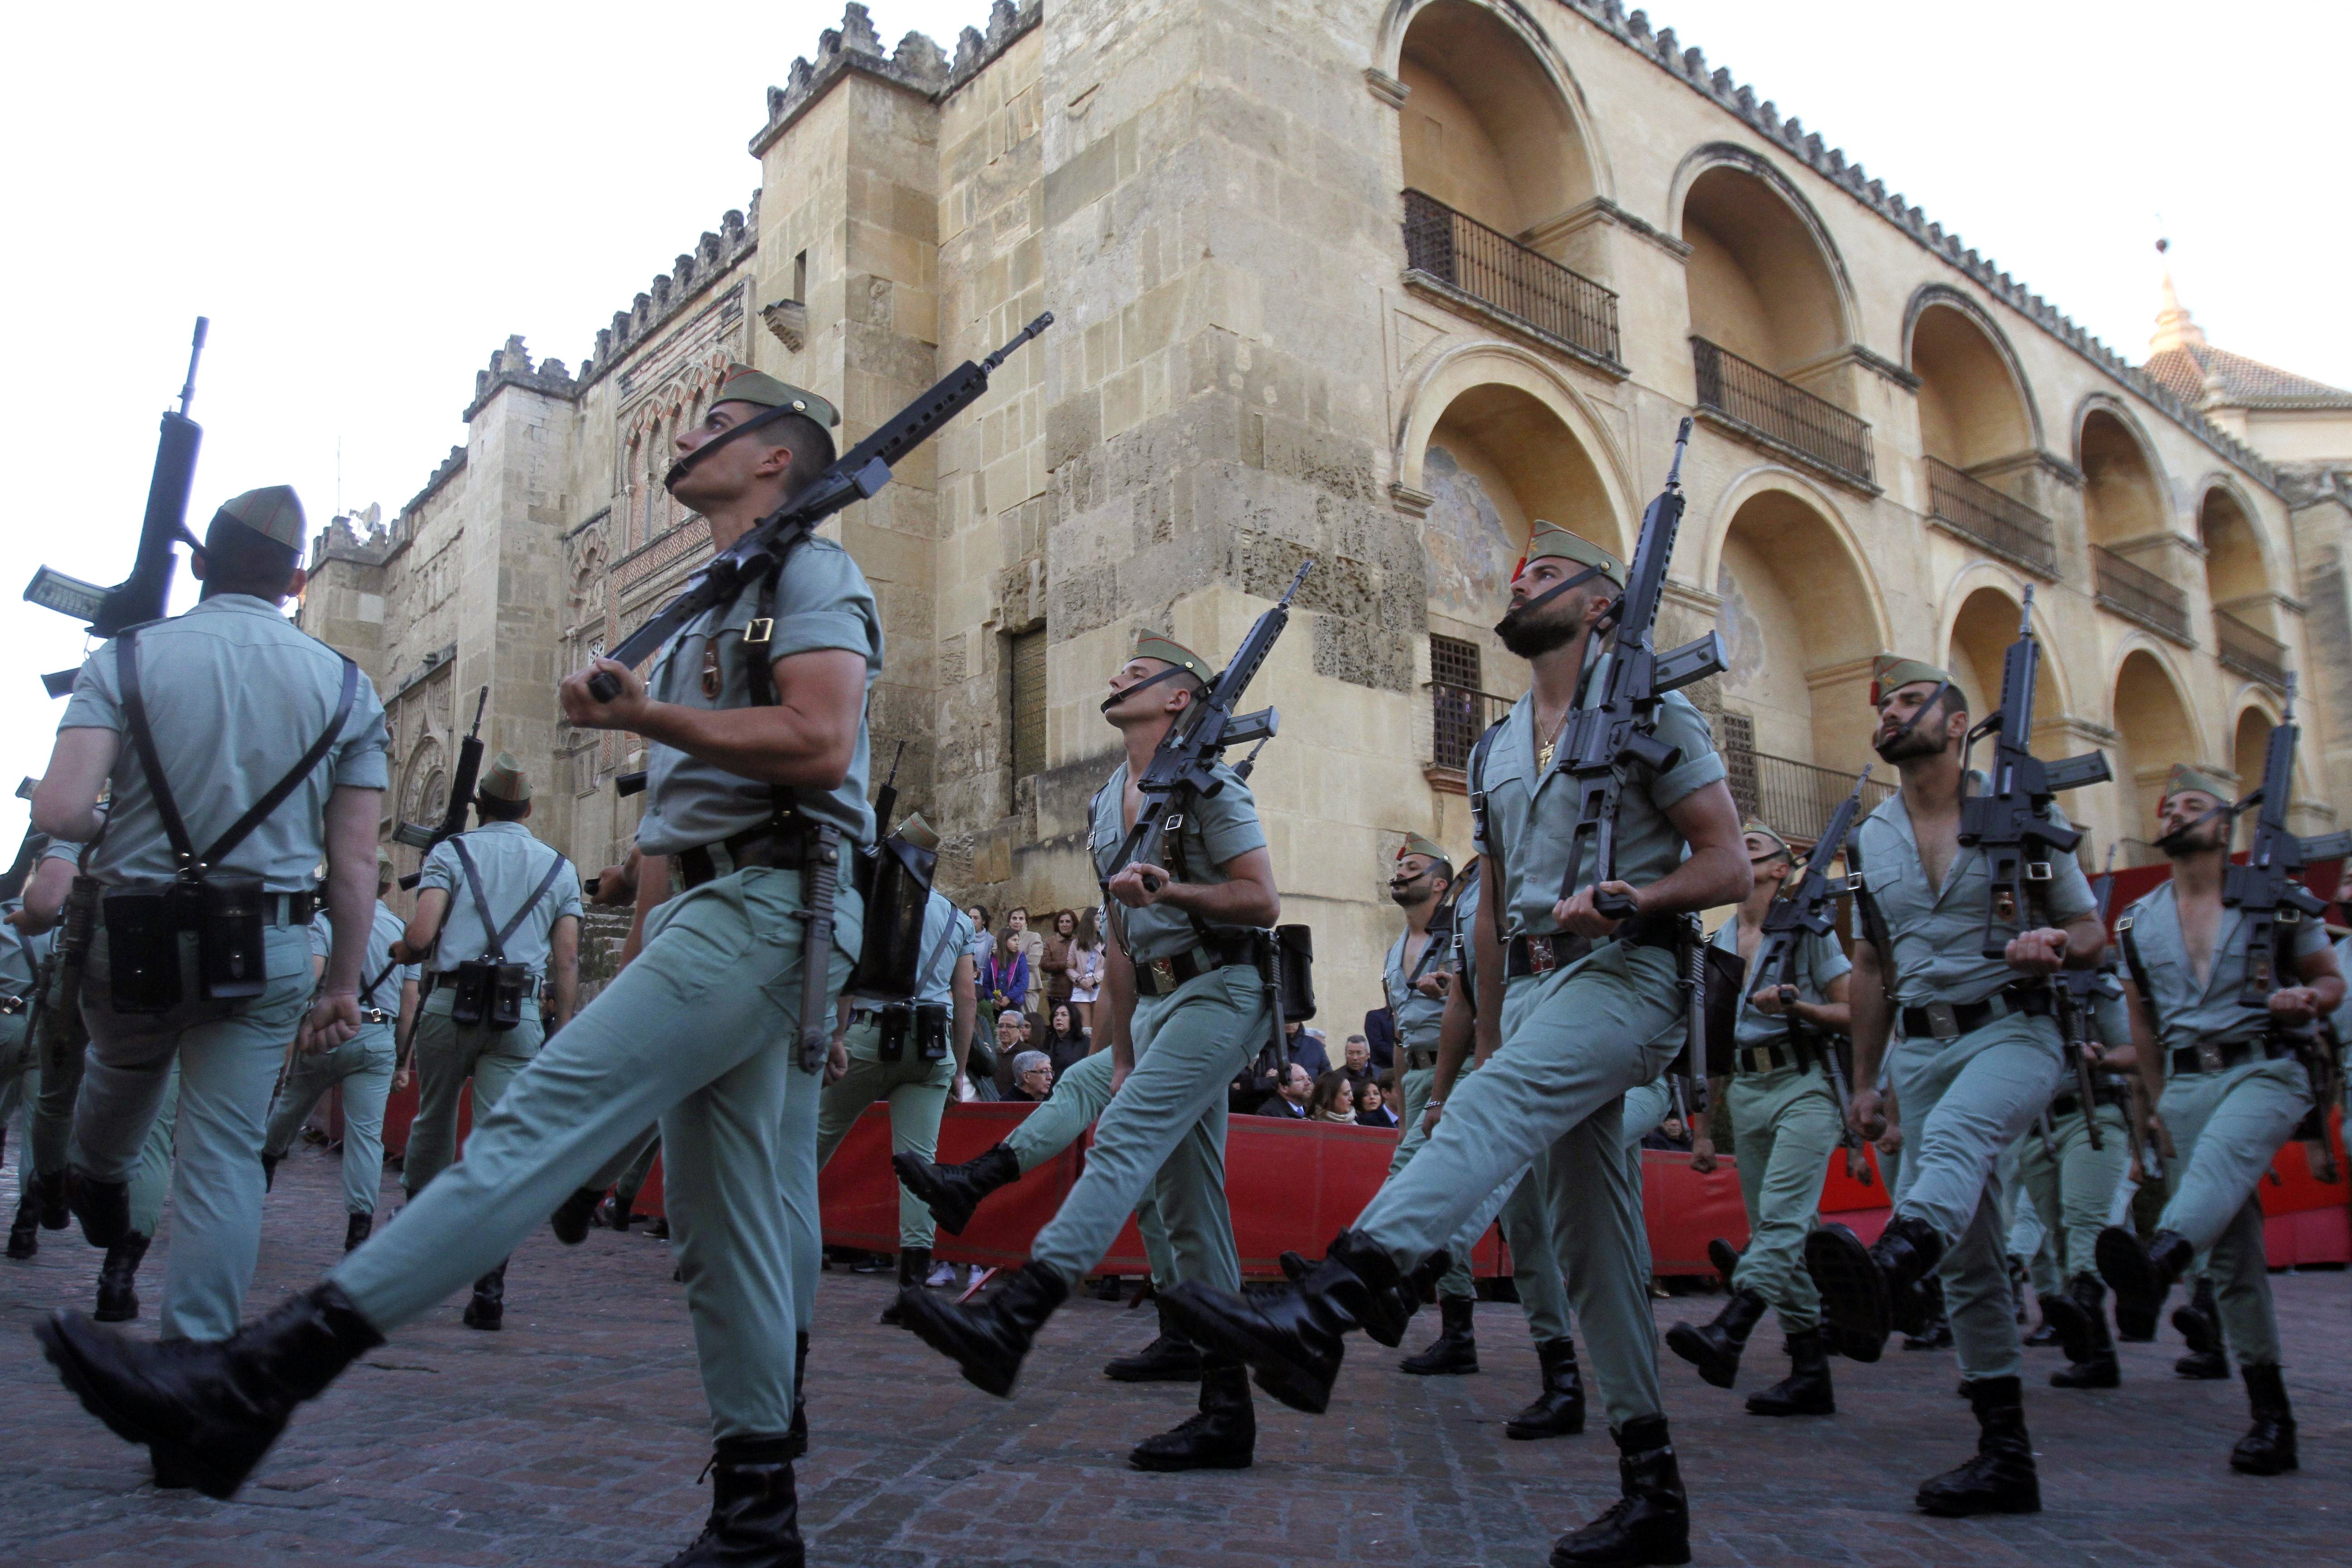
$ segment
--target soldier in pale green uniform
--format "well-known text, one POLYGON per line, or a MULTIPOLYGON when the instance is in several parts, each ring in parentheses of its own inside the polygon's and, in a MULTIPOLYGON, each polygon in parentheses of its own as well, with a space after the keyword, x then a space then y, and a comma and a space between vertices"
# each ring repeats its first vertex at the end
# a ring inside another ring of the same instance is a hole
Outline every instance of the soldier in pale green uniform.
POLYGON ((1892 952, 1863 943, 1851 989, 1854 1045, 1853 1123, 1864 1137, 1878 1137, 1885 1126, 1876 1081, 1891 1032, 1899 1025, 1904 1042, 1891 1062, 1905 1127, 1904 1184, 1881 1238, 1867 1250, 1842 1226, 1816 1229, 1806 1237, 1806 1265, 1822 1291, 1824 1316, 1850 1360, 1875 1362, 1891 1330, 1916 1333, 1927 1321, 1927 1277, 1938 1268, 1962 1374, 1980 1431, 1978 1456, 1920 1487, 1916 1506, 1939 1517, 2039 1510, 2039 1486, 2021 1404, 2022 1352, 2007 1269, 2000 1160, 2050 1101, 2063 1055, 2053 977, 2061 967, 2095 964, 2105 942, 2088 882, 2074 857, 2057 857, 2036 909, 1988 910, 1993 900, 1984 852, 1958 841, 1962 795, 1988 788, 1982 775, 1963 772, 1968 700, 1945 671, 1917 660, 1882 656, 1875 668, 1876 752, 1898 769, 1900 788, 1856 829, 1866 896, 1881 916, 1892 952), (1988 930, 2005 956, 1984 957, 1988 930))
MULTIPOLYGON (((922 926, 916 994, 911 999, 855 995, 845 999, 845 1027, 835 1035, 819 1114, 816 1160, 820 1171, 865 1110, 879 1100, 888 1104, 894 1153, 929 1163, 937 1152, 940 1124, 950 1099, 961 1099, 976 1009, 975 967, 968 950, 973 926, 942 893, 929 892, 922 926), (899 1009, 897 1019, 885 1018, 889 1008, 899 1009)), ((898 1280, 901 1287, 922 1288, 929 1270, 936 1226, 930 1211, 915 1194, 901 1188, 898 1280)), ((938 836, 916 815, 892 835, 918 847, 937 850, 938 836)), ((900 1321, 895 1301, 880 1321, 894 1325, 900 1321)))
POLYGON ((40 1082, 30 1034, 41 967, 48 951, 50 937, 47 929, 28 931, 21 914, 23 900, 12 898, 0 907, 6 930, 0 932, 0 1145, 20 1103, 25 1107, 25 1135, 18 1142, 19 1205, 10 1229, 7 1256, 21 1260, 37 1252, 38 1185, 35 1180, 29 1132, 37 1113, 40 1082))
MULTIPOLYGON (((2017 1188, 2040 1218, 2045 1238, 2042 1252, 2053 1259, 2061 1288, 2037 1291, 2042 1320, 2055 1334, 2070 1363, 2051 1374, 2051 1386, 2062 1388, 2113 1388, 2120 1383, 2120 1365, 2107 1324, 2105 1293, 2096 1272, 2095 1248, 2130 1163, 2132 1135, 2126 1108, 2129 1087, 2120 1074, 2105 1067, 2093 1069, 2094 1104, 2084 1108, 2074 1073, 2063 1073, 2043 1117, 2015 1145, 2017 1188), (2099 1131, 2099 1148, 2091 1146, 2092 1116, 2099 1131)), ((2120 981, 2103 971, 2095 980, 2086 1027, 2125 1064, 2134 1059, 2120 981)))
MULTIPOLYGON (((539 841, 524 824, 532 811, 530 779, 511 756, 501 752, 479 779, 473 804, 481 819, 476 829, 449 837, 431 852, 422 868, 415 906, 403 938, 386 956, 404 963, 422 963, 424 996, 413 1033, 420 1098, 404 1163, 402 1185, 412 1202, 457 1156, 459 1098, 471 1079, 473 1124, 478 1127, 551 1033, 562 1026, 576 1004, 582 897, 578 874, 562 855, 539 841), (479 1022, 457 1022, 463 974, 494 964, 521 971, 521 996, 514 1021, 505 1024, 484 1008, 479 1022), (553 994, 551 1016, 540 1016, 542 980, 553 994)), ((506 1260, 478 1278, 462 1318, 467 1326, 490 1331, 502 1328, 506 1260)))
MULTIPOLYGON (((566 722, 645 736, 651 767, 636 921, 621 973, 548 1043, 471 1135, 464 1156, 320 1284, 284 1303, 223 1346, 161 1352, 63 1314, 40 1331, 66 1381, 121 1434, 189 1464, 210 1496, 231 1496, 303 1401, 316 1396, 351 1362, 492 1266, 657 1116, 662 1125, 667 1205, 715 1433, 714 1501, 704 1534, 673 1561, 678 1568, 802 1560, 792 1447, 793 1292, 818 1260, 794 1246, 785 1205, 815 1213, 814 1142, 822 1062, 801 1066, 804 871, 871 839, 866 696, 883 664, 876 602, 855 562, 838 544, 814 537, 792 546, 772 578, 753 574, 736 596, 689 622, 656 662, 650 687, 610 659, 567 678, 559 693, 566 722), (616 683, 610 701, 589 689, 596 674, 616 683)), ((740 367, 723 383, 704 421, 681 435, 671 491, 707 520, 721 551, 831 465, 833 410, 813 395, 740 367)), ((821 991, 827 1017, 860 942, 862 907, 844 878, 821 991)))
MULTIPOLYGON (((341 1086, 342 1125, 341 1175, 347 1218, 344 1251, 350 1251, 369 1237, 383 1169, 382 1130, 385 1107, 405 1040, 416 1026, 419 978, 417 966, 401 963, 392 952, 405 932, 405 923, 383 900, 396 879, 390 857, 378 854, 376 899, 361 970, 360 1031, 341 1045, 326 1050, 296 1050, 289 1061, 262 1146, 266 1181, 287 1153, 313 1107, 331 1089, 341 1086)), ((328 921, 311 923, 311 952, 321 974, 331 953, 332 933, 328 921)))
POLYGON ((2249 972, 2249 917, 2221 902, 2232 821, 2228 786, 2189 767, 2175 766, 2160 806, 2161 847, 2172 862, 2172 879, 2134 904, 2117 925, 2131 981, 2130 1001, 2138 1072, 2174 1144, 2173 1188, 2149 1243, 2121 1225, 2100 1233, 2096 1264, 2118 1300, 2155 1317, 2173 1282, 2208 1248, 2222 1332, 2240 1361, 2254 1422, 2231 1452, 2232 1469, 2274 1476, 2298 1468, 2295 1425, 2279 1370, 2281 1349, 2268 1279, 2258 1184, 2313 1104, 2312 1089, 2292 1037, 2340 1005, 2346 987, 2318 921, 2283 921, 2278 986, 2260 1006, 2240 1000, 2249 972))
MULTIPOLYGON (((1792 998, 1751 974, 1767 916, 1796 866, 1790 846, 1771 828, 1751 820, 1742 831, 1755 884, 1738 911, 1714 932, 1713 945, 1738 957, 1749 977, 1743 984, 1728 1062, 1709 1064, 1710 1093, 1727 1105, 1734 1134, 1734 1153, 1751 1237, 1729 1280, 1730 1297, 1714 1322, 1702 1328, 1677 1322, 1665 1336, 1666 1344, 1716 1387, 1732 1387, 1745 1343, 1768 1306, 1776 1310, 1792 1367, 1790 1377, 1747 1400, 1749 1413, 1769 1416, 1834 1414, 1834 1396, 1822 1330, 1819 1294, 1803 1266, 1804 1240, 1820 1204, 1825 1171, 1840 1138, 1844 1113, 1820 1060, 1851 1027, 1848 978, 1853 966, 1833 937, 1803 931, 1797 941, 1792 998), (1792 1014, 1811 1047, 1801 1056, 1789 1036, 1792 1014)), ((1713 1143, 1703 1124, 1694 1130, 1694 1161, 1702 1171, 1714 1167, 1713 1143)))
POLYGON ((1627 1092, 1654 1080, 1684 1042, 1677 956, 1687 911, 1738 900, 1750 886, 1736 812, 1704 717, 1678 692, 1662 700, 1655 739, 1677 755, 1663 772, 1630 765, 1618 806, 1615 877, 1596 889, 1592 855, 1584 855, 1574 888, 1564 888, 1581 799, 1559 742, 1573 709, 1599 701, 1608 661, 1586 658, 1592 625, 1617 597, 1624 569, 1605 552, 1550 523, 1538 522, 1498 636, 1532 666, 1533 688, 1482 747, 1473 769, 1488 884, 1476 930, 1481 1049, 1498 1040, 1486 1063, 1451 1092, 1431 1141, 1298 1282, 1245 1299, 1186 1284, 1175 1293, 1180 1314, 1195 1338, 1249 1361, 1264 1386, 1300 1409, 1326 1408, 1348 1329, 1362 1326, 1391 1344, 1404 1331, 1409 1276, 1456 1243, 1465 1223, 1498 1187, 1543 1155, 1555 1247, 1620 1453, 1621 1501, 1554 1547, 1554 1563, 1687 1562, 1688 1511, 1661 1405, 1639 1184, 1626 1152, 1621 1122, 1627 1092), (1636 913, 1620 921, 1599 912, 1600 892, 1632 900, 1636 913))
POLYGON ((106 888, 79 998, 91 1037, 69 1150, 75 1211, 91 1245, 110 1247, 134 1232, 130 1187, 177 1062, 183 1072, 173 1201, 176 1217, 160 1319, 164 1339, 222 1341, 235 1331, 257 1253, 263 1179, 258 1157, 275 1070, 314 993, 307 929, 317 903, 313 868, 328 862, 330 914, 354 942, 353 960, 330 973, 325 991, 349 1004, 369 903, 378 805, 386 779, 383 708, 356 666, 289 624, 278 605, 300 588, 304 516, 291 489, 275 486, 236 498, 218 510, 194 563, 204 597, 187 615, 128 629, 96 650, 81 668, 33 809, 37 823, 61 838, 91 843, 83 868, 106 888), (251 915, 218 914, 213 963, 200 963, 192 897, 163 897, 171 879, 195 880, 199 863, 206 900, 251 915), (101 823, 97 802, 110 780, 111 804, 101 823), (121 933, 152 932, 133 945, 121 933))
MULTIPOLYGON (((1213 671, 1197 655, 1167 638, 1145 636, 1111 681, 1102 711, 1122 735, 1128 757, 1092 802, 1091 852, 1114 910, 1105 988, 1115 1087, 1076 1184, 1032 1245, 1032 1257, 989 1301, 966 1310, 912 1289, 900 1293, 907 1323, 989 1393, 1008 1394, 1037 1328, 1104 1255, 1129 1215, 1150 1193, 1166 1226, 1175 1279, 1238 1289, 1239 1268, 1223 1188, 1228 1085, 1275 1029, 1265 971, 1279 900, 1251 791, 1229 765, 1214 763, 1215 791, 1195 795, 1162 853, 1169 866, 1118 864, 1119 848, 1143 800, 1136 784, 1163 740, 1206 691, 1213 671)), ((1132 1450, 1130 1464, 1153 1471, 1246 1467, 1254 1457, 1255 1420, 1243 1367, 1204 1357, 1199 1415, 1132 1450)))

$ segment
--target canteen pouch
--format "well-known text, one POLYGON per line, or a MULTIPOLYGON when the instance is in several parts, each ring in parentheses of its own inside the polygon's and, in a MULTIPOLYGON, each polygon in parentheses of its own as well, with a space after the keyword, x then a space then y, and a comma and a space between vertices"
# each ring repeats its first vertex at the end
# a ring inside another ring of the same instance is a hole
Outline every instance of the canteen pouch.
POLYGON ((911 1019, 911 1009, 902 1004, 880 1007, 876 1016, 877 1059, 887 1062, 897 1062, 902 1058, 911 1019))
POLYGON ((453 990, 452 1022, 463 1026, 485 1026, 494 1031, 510 1030, 520 1025, 529 971, 522 965, 494 963, 485 960, 462 961, 449 979, 453 990))
POLYGON ((263 881, 259 877, 205 874, 195 885, 191 901, 194 909, 200 979, 206 998, 213 1000, 241 1000, 261 994, 267 986, 265 907, 267 900, 263 881))
POLYGON ((929 1061, 943 1060, 949 1054, 948 1007, 939 1004, 921 1004, 914 1007, 914 1035, 923 1059, 929 1061))
POLYGON ((1312 976, 1313 959, 1311 928, 1304 924, 1280 925, 1273 931, 1274 955, 1278 967, 1278 988, 1284 1021, 1312 1019, 1317 1010, 1312 976))
POLYGON ((125 1015, 162 1015, 177 1006, 183 999, 177 928, 172 905, 181 888, 176 882, 132 882, 105 889, 100 900, 100 913, 106 930, 109 953, 109 1005, 112 1011, 125 1015))

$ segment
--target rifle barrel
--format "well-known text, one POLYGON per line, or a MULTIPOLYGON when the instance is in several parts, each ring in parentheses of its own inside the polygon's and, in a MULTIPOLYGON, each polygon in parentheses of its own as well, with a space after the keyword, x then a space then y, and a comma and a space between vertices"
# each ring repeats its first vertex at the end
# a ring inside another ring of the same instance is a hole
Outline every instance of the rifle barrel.
POLYGON ((198 363, 207 335, 209 322, 206 317, 199 316, 195 321, 186 377, 179 396, 180 407, 178 411, 183 417, 187 417, 192 400, 198 363))

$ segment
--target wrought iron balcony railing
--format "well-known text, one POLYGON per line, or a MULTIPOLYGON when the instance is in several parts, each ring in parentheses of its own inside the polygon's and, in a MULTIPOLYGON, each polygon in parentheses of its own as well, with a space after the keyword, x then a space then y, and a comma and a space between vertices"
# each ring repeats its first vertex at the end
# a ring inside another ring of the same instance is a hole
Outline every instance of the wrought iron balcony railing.
POLYGON ((2095 544, 2091 547, 2095 574, 2095 596, 2099 603, 2183 645, 2192 646, 2187 595, 2164 578, 2112 550, 2095 544))
POLYGON ((1559 340, 1616 365, 1620 363, 1616 295, 1601 285, 1418 190, 1404 191, 1405 220, 1403 229, 1408 268, 1423 273, 1550 338, 1559 340))
MULTIPOLYGON (((1809 847, 1837 805, 1853 790, 1858 775, 1754 751, 1727 747, 1724 753, 1728 786, 1744 817, 1760 821, 1793 843, 1809 847)), ((1861 812, 1864 816, 1894 793, 1893 782, 1874 776, 1865 788, 1861 812)))
POLYGON ((2282 692, 2286 683, 2286 646, 2227 611, 2215 610, 2218 658, 2222 665, 2282 692))
POLYGON ((1868 486, 1874 484, 1870 426, 1859 417, 1705 339, 1692 337, 1698 405, 1780 447, 1868 486))
POLYGON ((1944 461, 1929 456, 1927 460, 1932 515, 1952 530, 2045 577, 2055 578, 2056 550, 2053 525, 2042 514, 1944 461))
POLYGON ((1480 735, 1507 713, 1516 700, 1433 680, 1424 687, 1431 694, 1433 722, 1433 767, 1458 772, 1466 768, 1471 751, 1480 735))

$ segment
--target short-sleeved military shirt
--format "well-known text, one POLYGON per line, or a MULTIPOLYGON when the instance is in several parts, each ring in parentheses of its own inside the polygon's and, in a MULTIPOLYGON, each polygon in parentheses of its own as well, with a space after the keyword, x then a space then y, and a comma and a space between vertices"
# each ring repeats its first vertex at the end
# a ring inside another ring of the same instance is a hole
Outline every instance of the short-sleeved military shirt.
MULTIPOLYGON (((357 982, 361 988, 360 1005, 397 1014, 404 984, 421 982, 422 965, 392 963, 390 946, 404 936, 406 922, 380 900, 373 905, 369 933, 357 982), (371 992, 367 983, 383 975, 371 992)), ((310 950, 314 958, 324 960, 331 957, 332 926, 329 913, 322 909, 310 926, 310 950)))
MULTIPOLYGON (((452 972, 462 963, 484 958, 491 932, 486 931, 454 846, 461 838, 473 860, 493 920, 501 927, 512 920, 560 858, 557 851, 541 842, 520 822, 491 822, 445 841, 428 857, 420 876, 419 891, 438 887, 450 894, 449 910, 435 950, 425 966, 436 973, 452 972)), ((583 905, 577 869, 566 864, 504 943, 505 963, 522 965, 535 976, 544 973, 550 952, 550 934, 554 922, 567 914, 578 918, 583 905)))
MULTIPOLYGON (((1567 747, 1559 747, 1548 768, 1539 769, 1532 692, 1515 704, 1487 748, 1479 781, 1486 795, 1486 827, 1504 847, 1506 929, 1510 934, 1558 932, 1551 908, 1561 900, 1569 849, 1580 809, 1574 779, 1564 775, 1567 747)), ((1685 857, 1686 845, 1665 814, 1695 791, 1727 776, 1703 715, 1677 691, 1664 696, 1658 712, 1656 740, 1681 753, 1675 766, 1658 775, 1635 764, 1619 798, 1615 878, 1639 889, 1670 874, 1685 857)), ((1610 657, 1604 656, 1591 665, 1578 700, 1580 708, 1599 700, 1610 657)), ((1575 888, 1593 884, 1596 859, 1588 842, 1575 888)))
MULTIPOLYGON (((745 632, 762 629, 769 637, 765 656, 771 663, 792 655, 827 649, 854 651, 866 659, 868 691, 882 668, 883 641, 875 598, 856 562, 837 542, 814 537, 790 551, 772 605, 763 602, 763 584, 749 583, 730 605, 713 608, 673 639, 655 661, 647 686, 654 700, 704 710, 732 710, 753 706, 745 632), (705 670, 713 658, 715 693, 706 685, 705 670)), ((670 855, 731 837, 769 821, 775 799, 772 787, 656 742, 649 745, 647 809, 638 829, 638 845, 647 854, 670 855)), ((793 787, 785 793, 802 816, 837 826, 854 847, 871 843, 876 828, 866 794, 870 763, 867 726, 861 718, 851 765, 842 784, 832 790, 793 787)))
MULTIPOLYGON (((1223 786, 1214 796, 1196 795, 1187 809, 1177 847, 1162 849, 1160 865, 1180 874, 1182 880, 1198 885, 1213 885, 1231 880, 1219 868, 1234 858, 1267 845, 1249 788, 1222 760, 1213 769, 1223 786)), ((1183 952, 1199 943, 1199 932, 1187 912, 1163 903, 1133 910, 1110 900, 1110 920, 1124 931, 1126 950, 1133 963, 1143 963, 1183 952)), ((1118 869, 1118 854, 1126 834, 1123 819, 1123 796, 1129 772, 1124 760, 1092 801, 1091 850, 1099 880, 1106 884, 1118 869)), ((1252 929, 1210 921, 1207 929, 1221 935, 1238 936, 1252 929)))
MULTIPOLYGON (((1834 938, 1804 931, 1798 938, 1792 971, 1800 1000, 1817 1006, 1828 1002, 1830 985, 1851 972, 1853 965, 1834 938)), ((1740 1049, 1784 1042, 1788 1032, 1788 1015, 1771 1016, 1756 1007, 1751 998, 1765 978, 1744 972, 1741 999, 1734 1034, 1734 1047, 1740 1049)), ((1721 923, 1711 940, 1716 947, 1737 955, 1738 921, 1736 915, 1721 923)), ((1759 933, 1757 952, 1761 952, 1763 942, 1759 933)), ((1745 967, 1752 971, 1752 958, 1745 967)))
MULTIPOLYGON (((1411 967, 1405 963, 1406 936, 1401 933, 1387 953, 1383 976, 1384 990, 1401 1048, 1417 1051, 1433 1050, 1438 1044, 1445 1004, 1442 998, 1430 996, 1411 985, 1413 979, 1441 973, 1460 973, 1451 938, 1442 932, 1430 939, 1437 951, 1425 950, 1411 967)), ((1481 879, 1474 872, 1455 900, 1452 917, 1453 931, 1463 937, 1465 957, 1476 916, 1481 879)))
MULTIPOLYGON (((141 626, 137 640, 140 683, 161 766, 196 849, 205 848, 291 770, 332 719, 343 679, 341 656, 297 628, 267 601, 245 595, 221 594, 203 601, 184 615, 141 626)), ((217 870, 260 877, 270 892, 306 892, 325 852, 323 815, 334 787, 383 789, 388 782, 384 712, 371 682, 362 674, 353 705, 326 758, 268 819, 226 855, 217 870)), ((109 885, 174 876, 175 858, 121 711, 117 639, 109 639, 84 661, 59 729, 103 728, 123 735, 112 774, 112 802, 107 830, 90 856, 89 873, 109 885)))
MULTIPOLYGON (((1985 858, 1979 847, 1959 847, 1939 889, 1929 889, 1906 808, 1899 790, 1865 818, 1857 832, 1865 884, 1885 919, 1895 949, 1891 992, 1898 1005, 1916 1006, 1939 1001, 1963 1005, 1979 1001, 2021 977, 2001 957, 1984 957, 1986 920, 1991 898, 1985 858)), ((2087 879, 2074 856, 2055 856, 2045 896, 2048 922, 2061 925, 2092 912, 2097 907, 2087 879)), ((2013 920, 1994 923, 1991 940, 2001 944, 2040 923, 2022 908, 2013 920)), ((1984 774, 1970 772, 1968 787, 1972 795, 1988 788, 1984 774)), ((2051 816, 2063 826, 2064 816, 2053 805, 2051 816)))
MULTIPOLYGON (((2180 930, 2175 885, 2169 879, 2133 904, 2127 913, 2131 951, 2146 973, 2150 994, 2146 997, 2165 1050, 2186 1049, 2200 1041, 2226 1045, 2258 1038, 2269 1029, 2267 1007, 2244 1005, 2237 999, 2245 978, 2246 943, 2250 922, 2242 910, 2225 907, 2221 910, 2210 972, 2200 984, 2189 963, 2180 930)), ((2306 919, 2293 926, 2292 955, 2298 960, 2326 949, 2327 940, 2321 921, 2306 919)))
MULTIPOLYGON (((38 967, 47 954, 55 932, 47 931, 29 936, 12 925, 0 924, 0 996, 28 999, 36 984, 38 967)), ((20 900, 10 900, 0 905, 0 914, 12 914, 23 907, 20 900)))

